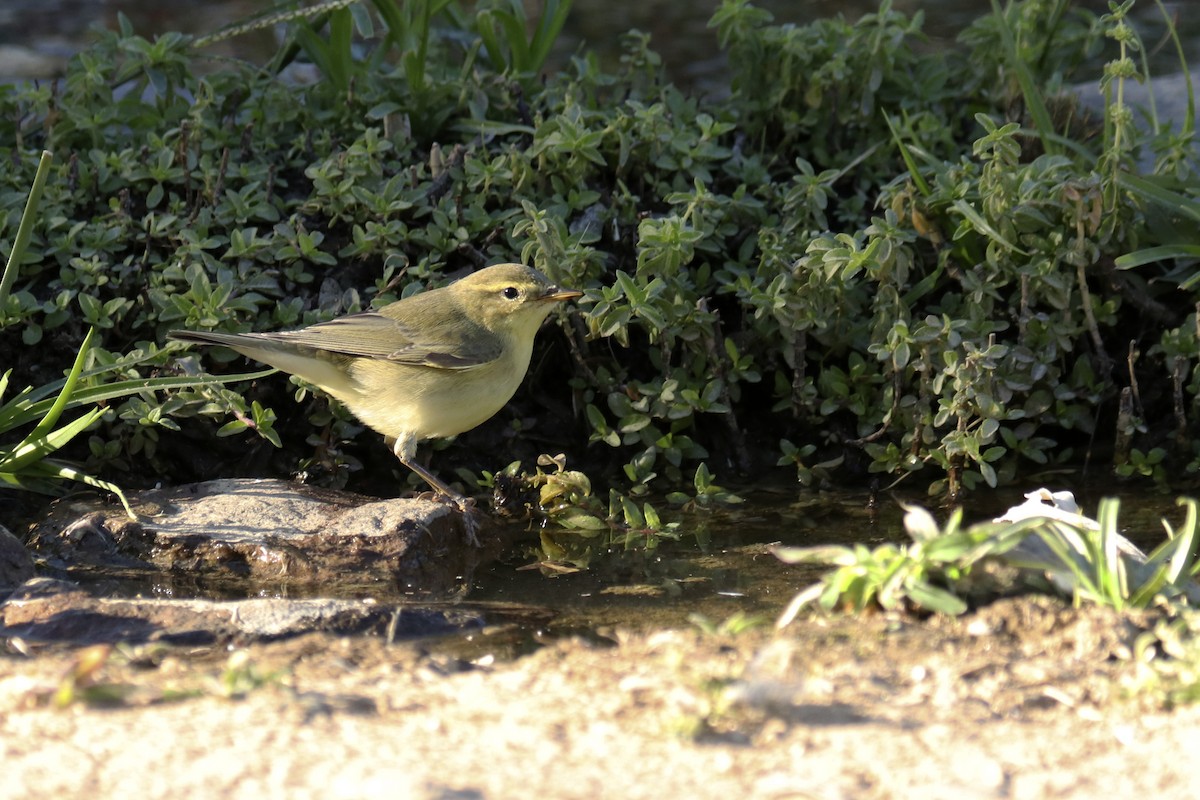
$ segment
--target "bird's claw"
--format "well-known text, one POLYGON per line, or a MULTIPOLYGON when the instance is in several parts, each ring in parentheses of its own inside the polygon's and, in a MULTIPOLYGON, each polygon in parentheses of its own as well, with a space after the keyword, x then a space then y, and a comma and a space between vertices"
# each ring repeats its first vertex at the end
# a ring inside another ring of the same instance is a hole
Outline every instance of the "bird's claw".
POLYGON ((461 513, 463 518, 466 538, 469 544, 477 548, 482 546, 478 537, 479 527, 479 513, 476 508, 476 502, 474 498, 460 496, 453 501, 461 513))
POLYGON ((480 528, 476 499, 455 493, 435 490, 418 494, 417 499, 439 502, 445 502, 454 506, 461 513, 464 524, 466 538, 469 544, 477 548, 483 546, 478 536, 480 528))

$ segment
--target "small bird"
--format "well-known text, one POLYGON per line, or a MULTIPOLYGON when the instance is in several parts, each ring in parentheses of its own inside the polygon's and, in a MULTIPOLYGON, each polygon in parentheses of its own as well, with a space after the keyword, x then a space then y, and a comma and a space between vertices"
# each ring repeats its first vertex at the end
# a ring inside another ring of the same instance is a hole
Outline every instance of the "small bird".
POLYGON ((169 339, 209 345, 224 345, 248 357, 303 378, 339 400, 362 422, 394 442, 393 451, 400 462, 467 513, 471 503, 414 460, 418 441, 447 437, 470 430, 493 416, 511 399, 528 370, 534 338, 543 321, 557 303, 582 296, 580 291, 561 288, 532 267, 510 263, 488 267, 441 288, 425 291, 369 312, 356 313, 288 332, 238 334, 194 331, 171 331, 169 339))

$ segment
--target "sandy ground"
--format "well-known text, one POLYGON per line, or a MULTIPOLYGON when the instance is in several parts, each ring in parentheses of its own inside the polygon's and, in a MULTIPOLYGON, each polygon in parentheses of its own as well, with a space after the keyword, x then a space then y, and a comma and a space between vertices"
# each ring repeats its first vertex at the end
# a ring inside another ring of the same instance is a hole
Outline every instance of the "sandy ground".
POLYGON ((1200 744, 1200 709, 1164 710, 1149 692, 1135 690, 1139 669, 1129 649, 1152 622, 1032 597, 1002 601, 960 619, 805 617, 779 637, 763 628, 735 635, 705 634, 693 629, 613 634, 611 642, 561 638, 522 658, 496 659, 505 631, 486 631, 450 650, 434 643, 386 644, 382 637, 314 634, 242 647, 95 649, 38 648, 10 640, 0 662, 0 794, 6 797, 455 798, 1073 798, 1118 797, 1195 798, 1200 792, 1193 756, 1200 744), (72 685, 74 700, 59 708, 52 695, 72 685))

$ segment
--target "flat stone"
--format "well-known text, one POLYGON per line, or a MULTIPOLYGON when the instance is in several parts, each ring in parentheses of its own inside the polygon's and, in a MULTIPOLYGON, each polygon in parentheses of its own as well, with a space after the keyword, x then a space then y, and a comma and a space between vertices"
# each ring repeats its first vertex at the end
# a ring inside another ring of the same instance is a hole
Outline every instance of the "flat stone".
POLYGON ((68 643, 77 646, 122 642, 137 644, 157 641, 181 646, 274 639, 316 631, 338 634, 377 634, 399 639, 445 634, 484 626, 483 613, 463 607, 414 606, 378 603, 371 599, 355 600, 260 598, 237 601, 224 601, 94 597, 77 585, 61 580, 38 578, 23 584, 0 607, 0 638, 17 637, 27 641, 68 643))
POLYGON ((28 544, 36 559, 51 571, 91 571, 101 574, 155 574, 218 581, 237 579, 272 585, 358 586, 382 581, 406 592, 439 596, 461 593, 475 567, 504 547, 499 535, 483 531, 483 548, 468 544, 464 514, 450 503, 420 499, 379 500, 345 492, 317 489, 280 480, 228 479, 142 492, 130 498, 138 519, 131 520, 119 509, 99 503, 59 503, 47 518, 33 526, 28 544))

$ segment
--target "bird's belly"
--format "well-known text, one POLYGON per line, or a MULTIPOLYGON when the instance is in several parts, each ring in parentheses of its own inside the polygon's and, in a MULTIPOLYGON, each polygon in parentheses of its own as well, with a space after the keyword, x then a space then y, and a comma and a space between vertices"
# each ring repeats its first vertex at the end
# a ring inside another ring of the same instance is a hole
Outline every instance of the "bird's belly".
POLYGON ((448 437, 470 430, 493 416, 511 399, 526 371, 501 360, 469 370, 446 370, 397 364, 378 360, 362 361, 355 365, 353 376, 360 389, 356 395, 339 397, 364 424, 388 436, 399 438, 410 436, 419 439, 448 437))

